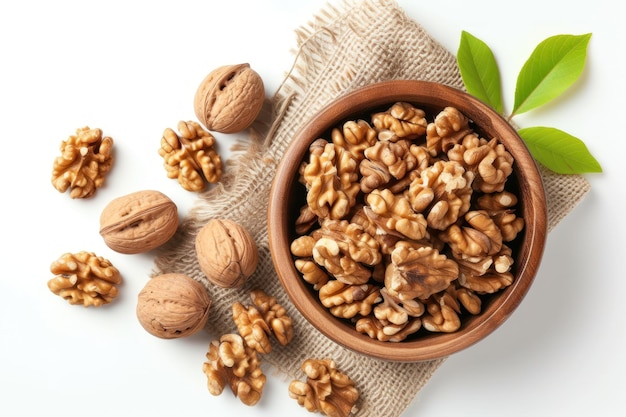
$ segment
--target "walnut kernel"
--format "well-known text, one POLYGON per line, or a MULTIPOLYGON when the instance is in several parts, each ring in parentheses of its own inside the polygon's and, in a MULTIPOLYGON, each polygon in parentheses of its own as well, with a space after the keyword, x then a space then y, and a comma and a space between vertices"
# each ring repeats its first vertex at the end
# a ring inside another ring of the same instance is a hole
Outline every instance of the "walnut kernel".
POLYGON ((102 129, 85 127, 76 130, 76 134, 61 143, 60 148, 62 155, 54 160, 52 175, 52 185, 60 192, 65 192, 69 189, 71 198, 88 198, 94 195, 97 189, 104 184, 105 176, 110 170, 113 164, 113 139, 107 136, 103 137, 102 129))
POLYGON ((91 252, 82 251, 74 254, 65 253, 51 265, 50 271, 57 276, 48 281, 48 287, 54 293, 68 300, 70 304, 82 304, 86 307, 93 306, 97 307, 111 302, 119 294, 116 285, 121 284, 122 280, 120 273, 108 260, 91 252))
POLYGON ((310 412, 318 411, 329 417, 347 417, 352 412, 359 397, 359 393, 353 381, 345 374, 338 370, 335 362, 330 359, 306 359, 300 367, 307 377, 305 382, 297 380, 292 381, 289 386, 289 395, 310 412))
POLYGON ((221 179, 222 171, 222 160, 215 148, 216 142, 214 137, 197 123, 192 121, 180 121, 177 126, 179 134, 169 128, 165 129, 160 143, 159 155, 164 159, 164 164, 168 178, 177 179, 183 188, 189 191, 202 191, 205 187, 205 183, 216 183, 221 179))
POLYGON ((260 367, 260 360, 255 350, 246 345, 242 337, 237 334, 224 334, 217 340, 211 341, 206 356, 207 360, 203 365, 203 371, 207 378, 207 386, 210 393, 216 396, 221 394, 226 386, 230 386, 233 394, 245 404, 251 406, 256 404, 261 398, 266 379, 265 375, 260 367))

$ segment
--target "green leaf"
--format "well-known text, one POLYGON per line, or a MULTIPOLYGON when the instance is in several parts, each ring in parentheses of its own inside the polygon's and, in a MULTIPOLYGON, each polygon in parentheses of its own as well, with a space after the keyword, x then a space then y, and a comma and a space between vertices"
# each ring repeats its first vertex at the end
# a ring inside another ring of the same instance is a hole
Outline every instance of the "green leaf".
POLYGON ((518 130, 518 133, 525 142, 534 158, 543 165, 554 172, 561 174, 579 174, 593 172, 602 172, 602 168, 598 162, 591 154, 584 143, 579 139, 565 132, 555 128, 547 127, 531 127, 518 130))
POLYGON ((591 37, 591 33, 582 35, 558 35, 550 37, 539 44, 525 63, 519 73, 516 85, 514 107, 511 116, 525 112, 542 105, 557 97, 572 85, 580 76, 583 70, 586 58, 587 46, 591 37))
POLYGON ((463 30, 457 55, 457 61, 463 81, 468 92, 493 108, 499 113, 502 113, 502 100, 501 83, 499 70, 493 54, 491 50, 484 42, 463 30))

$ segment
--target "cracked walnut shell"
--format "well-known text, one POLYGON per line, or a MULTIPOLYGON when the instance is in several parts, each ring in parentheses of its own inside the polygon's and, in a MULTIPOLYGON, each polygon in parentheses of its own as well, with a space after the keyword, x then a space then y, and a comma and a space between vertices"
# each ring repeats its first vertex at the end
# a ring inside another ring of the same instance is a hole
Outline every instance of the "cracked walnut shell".
POLYGON ((241 131, 249 127, 254 121, 260 112, 264 102, 265 96, 264 84, 258 73, 251 69, 248 63, 243 64, 220 66, 209 73, 199 86, 194 97, 194 110, 199 121, 209 130, 224 133, 233 133, 241 131))
POLYGON ((97 189, 104 184, 105 176, 110 170, 113 164, 113 139, 107 136, 103 137, 102 129, 85 127, 76 130, 76 134, 61 143, 60 148, 62 155, 54 160, 52 175, 52 185, 60 192, 64 193, 69 189, 71 198, 88 198, 94 195, 97 189))
POLYGON ((48 281, 48 287, 54 293, 69 301, 70 304, 81 304, 86 307, 93 306, 97 307, 111 302, 118 294, 117 285, 121 284, 122 280, 120 273, 108 260, 91 252, 82 251, 77 253, 65 253, 57 260, 52 263, 50 269, 56 276, 48 281))
POLYGON ((139 294, 136 309, 136 315, 142 327, 151 334, 159 338, 170 339, 184 337, 192 335, 203 329, 208 319, 210 307, 212 301, 207 291, 201 283, 183 274, 175 273, 168 273, 153 277, 146 284, 139 294))
POLYGON ((257 268, 259 260, 256 242, 249 232, 241 225, 231 220, 225 219, 211 219, 201 228, 196 237, 195 244, 197 257, 200 268, 210 282, 222 288, 240 288, 257 268))

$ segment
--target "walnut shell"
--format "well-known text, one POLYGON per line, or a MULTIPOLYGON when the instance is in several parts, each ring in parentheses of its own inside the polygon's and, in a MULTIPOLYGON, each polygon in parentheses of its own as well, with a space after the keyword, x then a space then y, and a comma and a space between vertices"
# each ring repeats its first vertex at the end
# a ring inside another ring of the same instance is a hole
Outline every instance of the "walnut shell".
POLYGON ((147 190, 132 193, 112 200, 102 211, 100 219, 100 233, 107 245, 115 251, 126 254, 142 253, 157 248, 169 240, 177 230, 179 220, 176 204, 166 196, 158 191, 147 190))
POLYGON ((260 112, 264 102, 265 96, 264 84, 258 73, 251 69, 248 63, 222 66, 210 72, 201 83, 196 92, 194 99, 194 107, 195 113, 200 122, 209 130, 224 133, 233 133, 241 131, 249 127, 254 121, 260 112))
POLYGON ((183 337, 192 335, 204 328, 208 319, 210 306, 212 301, 205 287, 201 283, 183 274, 170 273, 157 276, 149 280, 139 294, 136 310, 137 317, 143 328, 151 334, 160 338, 169 339, 183 337))
POLYGON ((225 219, 212 219, 198 231, 195 244, 199 266, 206 276, 208 280, 218 286, 225 288, 236 288, 241 287, 257 268, 258 262, 258 248, 253 238, 246 228, 235 222, 225 219))

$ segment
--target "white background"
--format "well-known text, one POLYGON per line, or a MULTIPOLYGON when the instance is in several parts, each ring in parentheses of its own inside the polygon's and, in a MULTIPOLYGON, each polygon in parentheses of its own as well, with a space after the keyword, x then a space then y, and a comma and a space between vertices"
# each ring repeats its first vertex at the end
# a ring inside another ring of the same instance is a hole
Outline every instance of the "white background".
MULTIPOLYGON (((216 1, 31 1, 0 4, 0 176, 2 183, 0 302, 0 414, 4 416, 31 415, 34 410, 64 416, 133 415, 173 416, 241 415, 310 416, 287 395, 287 381, 270 374, 261 403, 248 408, 227 392, 218 398, 209 395, 201 368, 210 336, 204 333, 184 340, 164 341, 145 333, 135 318, 135 299, 152 269, 153 254, 120 255, 107 248, 97 232, 100 210, 114 197, 142 189, 158 189, 173 198, 184 216, 196 195, 183 190, 176 181, 167 179, 157 150, 162 131, 184 119, 193 119, 193 95, 198 84, 210 70, 220 65, 247 62, 263 76, 268 96, 273 94, 294 59, 295 31, 326 4, 323 0, 303 2, 235 0, 216 1), (60 142, 83 126, 100 127, 115 139, 116 162, 102 189, 92 199, 81 201, 57 192, 50 183, 51 166, 60 142), (122 272, 125 280, 116 303, 97 309, 70 305, 47 290, 50 263, 65 252, 90 250, 111 260, 122 272)), ((505 2, 450 0, 442 3, 404 0, 398 3, 448 49, 456 53, 461 31, 467 30, 490 45, 500 63, 507 106, 510 111, 517 72, 536 44, 551 35, 592 33, 586 70, 577 85, 554 104, 515 119, 521 126, 542 125, 559 127, 583 139, 605 169, 603 174, 586 175, 593 187, 583 202, 549 235, 544 261, 532 289, 517 312, 488 339, 448 359, 405 412, 404 416, 481 416, 626 415, 624 398, 625 348, 624 300, 626 296, 623 241, 626 234, 624 207, 624 117, 625 11, 623 2, 597 0, 582 7, 569 1, 528 0, 505 6, 505 2)), ((217 135, 221 153, 227 158, 233 137, 217 135)))

